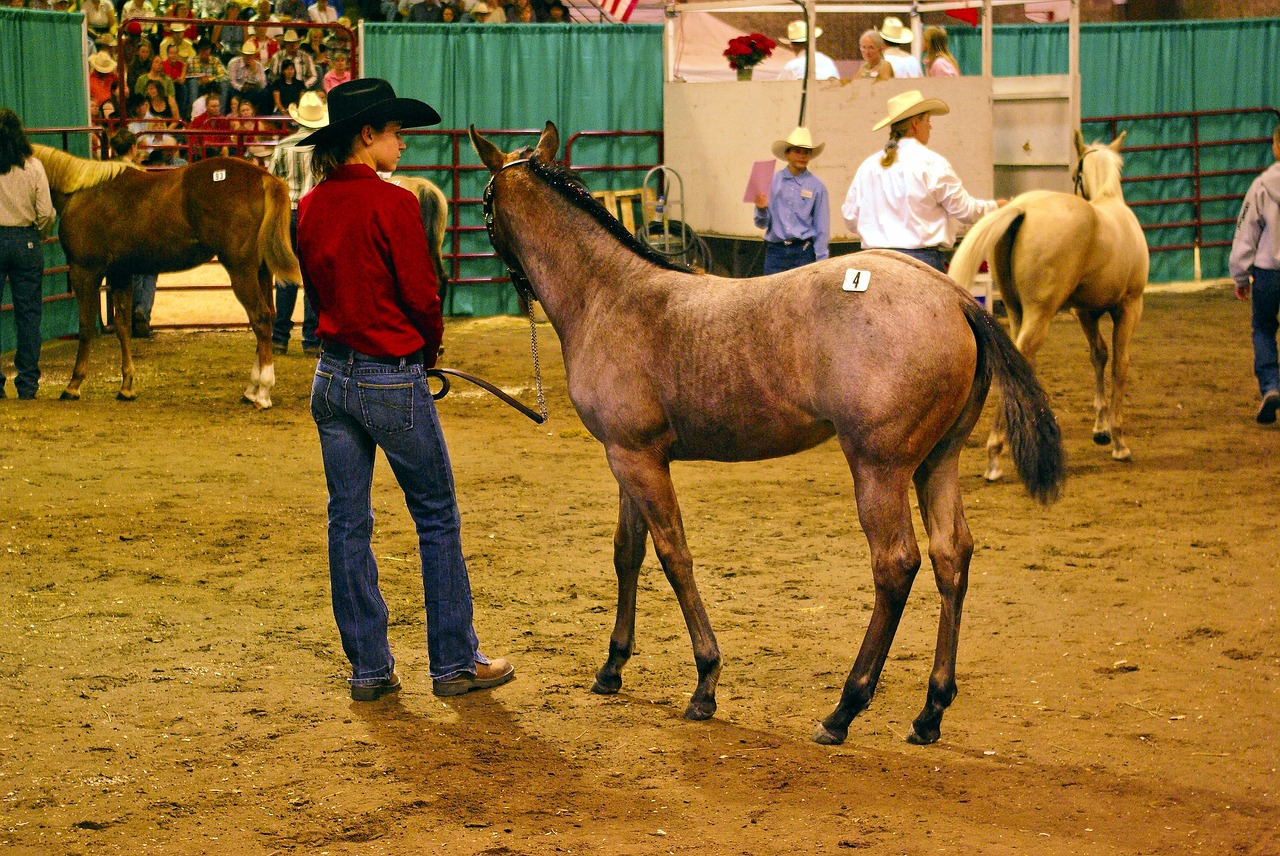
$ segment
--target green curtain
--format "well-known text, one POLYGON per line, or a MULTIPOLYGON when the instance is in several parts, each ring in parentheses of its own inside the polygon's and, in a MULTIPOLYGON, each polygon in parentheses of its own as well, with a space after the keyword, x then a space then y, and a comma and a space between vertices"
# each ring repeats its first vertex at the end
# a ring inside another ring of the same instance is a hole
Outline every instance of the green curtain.
MULTIPOLYGON (((533 144, 547 120, 555 122, 563 143, 580 130, 656 130, 662 128, 662 27, 654 25, 501 25, 365 24, 364 75, 388 78, 401 95, 422 99, 439 111, 442 129, 528 129, 529 135, 499 135, 493 141, 505 150, 533 144)), ((613 165, 661 162, 655 138, 633 137, 604 141, 584 138, 573 145, 572 158, 575 165, 613 165)), ((445 301, 445 314, 479 316, 520 312, 514 289, 507 284, 475 283, 451 287, 445 301)), ((453 163, 452 135, 412 135, 402 161, 405 165, 453 163)), ((460 173, 459 198, 478 200, 489 177, 464 136, 459 149, 461 163, 474 168, 460 173)), ((483 253, 491 251, 477 204, 462 206, 461 253, 483 253)), ((639 186, 643 172, 588 172, 584 177, 592 190, 639 186)), ((464 260, 463 277, 502 276, 506 271, 494 259, 464 260)), ((453 175, 443 170, 419 172, 451 194, 453 175)))
MULTIPOLYGON (((1111 138, 1110 124, 1092 121, 1088 117, 1184 112, 1280 106, 1280 76, 1271 72, 1280 53, 1280 18, 1233 20, 1082 25, 1080 51, 1082 129, 1087 140, 1111 138)), ((1245 170, 1243 175, 1206 176, 1199 187, 1201 196, 1243 195, 1255 175, 1272 161, 1268 137, 1277 120, 1274 112, 1221 117, 1202 117, 1197 127, 1191 118, 1124 121, 1119 129, 1128 131, 1125 147, 1253 138, 1260 142, 1201 149, 1201 171, 1245 170)), ((1068 31, 1064 24, 995 26, 993 38, 993 73, 997 76, 1067 73, 1068 31)), ((1194 180, 1126 181, 1127 201, 1161 203, 1134 207, 1141 222, 1152 225, 1191 221, 1197 214, 1193 203, 1159 202, 1194 196, 1194 180)), ((1191 149, 1126 152, 1125 178, 1190 172, 1195 168, 1191 149)), ((1201 243, 1230 242, 1239 200, 1216 200, 1203 203, 1201 217, 1225 222, 1203 226, 1201 243)), ((1150 281, 1191 280, 1194 270, 1193 250, 1153 251, 1150 281)), ((950 27, 948 40, 965 74, 981 72, 981 36, 977 28, 950 27)), ((1149 229, 1148 242, 1153 249, 1197 242, 1194 227, 1149 229)), ((1226 276, 1229 246, 1204 246, 1200 254, 1203 276, 1226 276)))
MULTIPOLYGON (((85 74, 74 74, 83 54, 84 36, 83 15, 2 7, 0 11, 0 106, 15 110, 26 127, 80 127, 86 123, 88 98, 85 74)), ((78 311, 74 299, 59 299, 45 302, 41 325, 44 340, 78 331, 78 311)), ((0 352, 14 349, 16 340, 12 311, 0 312, 0 352)), ((66 273, 45 276, 42 291, 47 298, 66 294, 68 287, 66 273)), ((65 266, 65 260, 60 245, 53 241, 44 245, 46 268, 65 266)), ((31 141, 61 147, 61 137, 33 136, 31 141)), ((0 295, 0 305, 12 305, 12 295, 6 282, 0 295)), ((82 135, 74 135, 79 154, 87 154, 87 142, 82 135)))

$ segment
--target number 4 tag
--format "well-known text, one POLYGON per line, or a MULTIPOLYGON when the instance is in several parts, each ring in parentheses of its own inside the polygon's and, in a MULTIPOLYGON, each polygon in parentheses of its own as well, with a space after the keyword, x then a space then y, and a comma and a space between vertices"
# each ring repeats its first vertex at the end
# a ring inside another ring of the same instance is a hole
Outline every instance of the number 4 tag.
POLYGON ((870 277, 870 272, 865 270, 847 269, 843 285, 843 291, 860 292, 866 291, 869 285, 870 277))

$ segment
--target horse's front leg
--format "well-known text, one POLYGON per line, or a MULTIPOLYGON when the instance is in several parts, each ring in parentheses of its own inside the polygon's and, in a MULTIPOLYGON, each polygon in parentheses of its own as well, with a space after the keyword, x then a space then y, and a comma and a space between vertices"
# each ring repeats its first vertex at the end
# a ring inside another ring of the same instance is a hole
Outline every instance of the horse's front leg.
POLYGON ((100 312, 100 289, 103 275, 101 271, 91 271, 76 264, 70 264, 68 277, 71 289, 76 296, 79 312, 79 328, 77 356, 70 380, 59 398, 63 400, 80 400, 80 388, 87 375, 89 356, 100 312))
POLYGON ((961 619, 974 540, 965 520, 959 485, 959 455, 962 444, 957 443, 938 460, 930 459, 918 469, 914 477, 921 511, 929 538, 929 555, 941 601, 934 665, 929 680, 926 704, 914 722, 907 742, 919 745, 931 744, 939 739, 941 719, 957 694, 956 665, 961 619))
POLYGON ((851 722, 871 701, 921 560, 910 517, 909 492, 910 473, 900 467, 859 465, 850 443, 842 436, 842 443, 854 473, 856 501, 859 518, 870 547, 875 591, 873 613, 853 667, 845 683, 838 707, 820 724, 812 739, 819 744, 836 745, 844 742, 851 722))
POLYGON ((644 559, 648 529, 638 506, 629 497, 625 489, 621 489, 619 516, 614 543, 614 562, 618 583, 617 609, 614 629, 610 639, 608 659, 597 673, 592 691, 598 694, 615 694, 622 686, 621 671, 632 655, 634 646, 637 586, 639 570, 644 559))
POLYGON ((1111 408, 1113 459, 1120 461, 1130 461, 1131 455, 1123 436, 1123 398, 1130 363, 1129 348, 1133 332, 1142 314, 1143 307, 1141 291, 1135 301, 1123 304, 1113 312, 1113 346, 1111 408))
POLYGON ((606 449, 609 464, 622 489, 636 506, 648 527, 659 559, 678 600, 691 638, 698 677, 698 682, 684 715, 687 719, 702 720, 710 718, 716 710, 715 691, 721 669, 720 652, 693 577, 692 562, 665 453, 657 449, 631 450, 613 446, 606 449))
POLYGON ((122 279, 123 284, 112 283, 113 278, 109 277, 108 282, 111 287, 109 292, 113 307, 116 333, 121 349, 121 386, 116 400, 131 401, 136 400, 137 394, 133 387, 134 375, 134 367, 131 349, 133 306, 132 276, 127 276, 122 279))
POLYGON ((1099 327, 1099 321, 1102 313, 1088 310, 1077 310, 1076 315, 1089 346, 1091 360, 1095 376, 1095 393, 1093 405, 1095 412, 1095 424, 1093 428, 1093 441, 1099 445, 1107 445, 1113 441, 1112 413, 1108 405, 1105 387, 1105 372, 1109 356, 1108 347, 1099 327))

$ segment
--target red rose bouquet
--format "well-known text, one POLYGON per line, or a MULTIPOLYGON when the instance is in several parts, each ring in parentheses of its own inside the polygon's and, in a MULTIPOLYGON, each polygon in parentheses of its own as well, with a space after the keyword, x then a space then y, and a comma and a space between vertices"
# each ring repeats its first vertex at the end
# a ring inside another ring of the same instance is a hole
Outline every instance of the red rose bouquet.
POLYGON ((728 60, 730 67, 736 70, 748 69, 753 67, 771 55, 776 45, 775 41, 760 33, 753 33, 749 35, 736 37, 730 40, 727 49, 722 53, 728 60))

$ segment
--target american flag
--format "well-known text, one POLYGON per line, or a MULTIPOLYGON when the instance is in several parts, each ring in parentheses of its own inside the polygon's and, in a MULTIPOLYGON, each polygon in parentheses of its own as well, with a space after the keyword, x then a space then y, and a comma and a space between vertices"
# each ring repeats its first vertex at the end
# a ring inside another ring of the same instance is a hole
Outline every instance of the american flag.
POLYGON ((622 22, 627 22, 639 0, 603 0, 601 4, 602 10, 615 20, 622 22))

